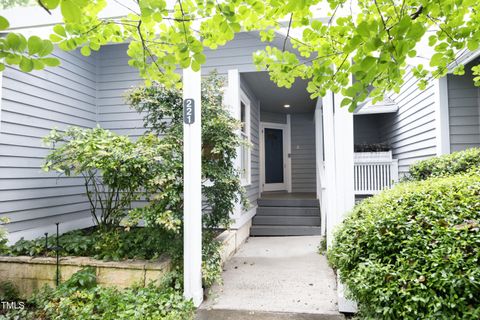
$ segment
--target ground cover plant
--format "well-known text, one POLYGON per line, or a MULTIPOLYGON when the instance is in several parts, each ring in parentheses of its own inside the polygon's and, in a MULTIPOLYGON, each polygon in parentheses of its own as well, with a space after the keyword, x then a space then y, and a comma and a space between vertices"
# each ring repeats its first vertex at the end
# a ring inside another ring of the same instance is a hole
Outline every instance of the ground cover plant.
POLYGON ((329 261, 336 268, 341 279, 349 289, 351 297, 358 301, 360 319, 480 319, 480 171, 428 179, 421 181, 405 182, 361 202, 345 220, 336 234, 333 247, 328 252, 329 261))
POLYGON ((184 320, 193 319, 194 313, 193 303, 184 299, 180 291, 181 285, 176 277, 167 277, 162 284, 152 284, 146 287, 133 287, 122 290, 97 286, 95 273, 94 269, 86 268, 76 273, 68 280, 55 289, 44 287, 32 297, 25 302, 26 308, 22 310, 12 310, 0 315, 0 320, 35 320, 39 319, 50 320, 119 320, 124 319, 155 320, 159 319, 172 320, 184 320))

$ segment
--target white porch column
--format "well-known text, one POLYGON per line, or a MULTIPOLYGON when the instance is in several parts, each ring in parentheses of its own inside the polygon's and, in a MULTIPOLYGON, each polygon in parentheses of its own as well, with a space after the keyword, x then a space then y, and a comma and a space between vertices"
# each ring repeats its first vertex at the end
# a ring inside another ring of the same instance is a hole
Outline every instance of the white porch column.
POLYGON ((450 141, 449 118, 448 93, 448 81, 447 76, 441 77, 443 78, 433 80, 435 87, 435 108, 436 130, 436 135, 437 155, 441 155, 450 153, 450 141))
POLYGON ((195 72, 191 68, 183 70, 183 87, 184 109, 184 154, 184 265, 184 294, 185 298, 193 300, 195 306, 199 306, 203 299, 202 276, 201 270, 202 264, 202 212, 201 149, 201 71, 195 72), (193 120, 187 121, 188 116, 194 116, 193 120), (192 111, 190 115, 185 114, 188 110, 192 111), (188 108, 193 107, 193 110, 188 108))
POLYGON ((325 162, 325 180, 324 185, 326 189, 324 195, 325 193, 324 205, 326 212, 323 216, 325 218, 322 224, 325 224, 327 241, 327 247, 330 247, 332 243, 332 238, 333 224, 335 220, 337 202, 336 201, 336 165, 335 142, 334 119, 334 101, 332 92, 328 92, 323 99, 323 126, 325 162))

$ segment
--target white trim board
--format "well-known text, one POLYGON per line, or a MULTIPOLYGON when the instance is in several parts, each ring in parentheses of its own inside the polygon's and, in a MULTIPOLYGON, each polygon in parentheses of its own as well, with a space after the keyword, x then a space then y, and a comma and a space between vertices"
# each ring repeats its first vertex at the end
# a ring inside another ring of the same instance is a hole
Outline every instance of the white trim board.
POLYGON ((264 122, 260 122, 260 145, 259 143, 260 150, 260 192, 267 191, 272 191, 283 190, 291 192, 292 188, 291 167, 291 128, 290 115, 287 115, 287 124, 264 122), (264 129, 266 128, 279 129, 283 131, 283 148, 284 170, 284 183, 272 186, 270 188, 266 188, 265 183, 265 163, 264 134, 264 129))

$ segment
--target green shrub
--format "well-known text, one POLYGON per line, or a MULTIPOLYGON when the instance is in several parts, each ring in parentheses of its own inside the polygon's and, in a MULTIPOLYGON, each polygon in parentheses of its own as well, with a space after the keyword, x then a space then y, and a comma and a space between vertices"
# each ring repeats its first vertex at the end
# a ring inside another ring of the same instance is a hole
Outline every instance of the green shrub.
POLYGON ((472 148, 467 150, 432 158, 418 162, 411 166, 408 175, 408 179, 413 180, 424 180, 430 177, 437 177, 451 175, 466 172, 480 167, 480 148, 472 148))
POLYGON ((335 235, 333 248, 328 252, 329 260, 338 271, 340 277, 350 290, 350 294, 359 304, 360 315, 365 319, 480 319, 480 176, 477 172, 463 175, 429 179, 425 181, 400 183, 395 188, 383 192, 376 196, 365 200, 354 208, 353 213, 348 217, 335 235))
POLYGON ((8 233, 6 229, 3 225, 9 222, 9 220, 5 217, 0 217, 0 254, 3 254, 8 252, 8 245, 7 247, 8 239, 8 233))
POLYGON ((193 319, 194 311, 193 303, 184 299, 180 291, 173 287, 161 285, 160 286, 150 285, 146 287, 133 287, 122 290, 97 286, 94 269, 84 269, 73 275, 71 279, 61 285, 56 289, 45 287, 27 302, 27 310, 13 310, 4 315, 0 315, 0 320, 12 320, 16 319, 29 320, 43 319, 54 320, 125 320, 129 319, 148 320, 160 319, 169 320, 184 320, 193 319))
POLYGON ((85 181, 86 194, 90 203, 91 213, 97 225, 112 227, 116 227, 127 214, 132 202, 141 198, 143 189, 147 182, 156 178, 162 168, 158 160, 161 153, 161 149, 158 138, 152 135, 146 135, 133 142, 126 136, 121 136, 102 128, 84 129, 72 127, 63 132, 53 130, 48 136, 44 138, 44 142, 53 148, 47 156, 43 167, 45 171, 56 171, 67 176, 82 176, 85 181))

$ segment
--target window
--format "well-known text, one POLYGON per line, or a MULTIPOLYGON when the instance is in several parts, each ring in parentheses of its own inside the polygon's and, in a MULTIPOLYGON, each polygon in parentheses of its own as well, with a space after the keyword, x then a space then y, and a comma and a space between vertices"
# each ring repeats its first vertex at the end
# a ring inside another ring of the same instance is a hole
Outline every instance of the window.
POLYGON ((245 185, 249 185, 251 182, 251 150, 250 141, 251 143, 250 134, 250 102, 243 93, 241 96, 240 109, 240 115, 241 127, 240 134, 245 143, 241 146, 239 155, 240 159, 240 169, 242 184, 245 185))

